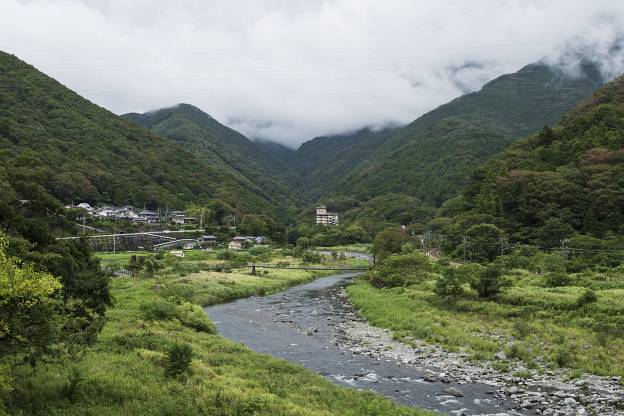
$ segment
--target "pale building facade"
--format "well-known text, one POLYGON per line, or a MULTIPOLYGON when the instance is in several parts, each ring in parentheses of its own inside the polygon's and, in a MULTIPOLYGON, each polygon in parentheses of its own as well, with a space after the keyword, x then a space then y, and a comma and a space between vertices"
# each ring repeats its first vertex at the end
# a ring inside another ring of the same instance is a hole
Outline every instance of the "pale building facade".
POLYGON ((339 224, 339 218, 337 213, 328 212, 326 206, 320 206, 316 208, 316 224, 318 225, 333 226, 339 224))

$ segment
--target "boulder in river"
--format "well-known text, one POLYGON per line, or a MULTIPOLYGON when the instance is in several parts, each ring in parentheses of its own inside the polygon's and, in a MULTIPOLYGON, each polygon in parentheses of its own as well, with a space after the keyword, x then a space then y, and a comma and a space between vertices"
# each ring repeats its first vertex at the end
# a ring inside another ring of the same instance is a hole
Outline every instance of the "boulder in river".
POLYGON ((464 393, 460 390, 454 387, 449 387, 443 390, 443 392, 447 394, 451 395, 455 397, 463 397, 464 395, 464 393))

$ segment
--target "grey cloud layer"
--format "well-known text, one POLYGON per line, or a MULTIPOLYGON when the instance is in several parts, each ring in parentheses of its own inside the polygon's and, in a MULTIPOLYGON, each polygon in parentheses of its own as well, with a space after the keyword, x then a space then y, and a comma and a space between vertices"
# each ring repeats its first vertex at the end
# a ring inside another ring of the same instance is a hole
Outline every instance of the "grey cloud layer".
POLYGON ((502 1, 484 0, 460 1, 414 0, 257 1, 103 0, 98 2, 83 0, 33 1, 3 0, 0 6, 0 48, 18 55, 93 101, 116 112, 145 111, 182 102, 193 104, 249 136, 273 139, 293 146, 313 136, 393 123, 405 123, 460 94, 480 88, 483 83, 503 73, 514 71, 545 56, 573 74, 576 62, 566 45, 584 44, 586 51, 602 58, 604 73, 614 77, 624 66, 621 52, 614 54, 612 47, 624 26, 624 6, 620 1, 552 0, 502 1))

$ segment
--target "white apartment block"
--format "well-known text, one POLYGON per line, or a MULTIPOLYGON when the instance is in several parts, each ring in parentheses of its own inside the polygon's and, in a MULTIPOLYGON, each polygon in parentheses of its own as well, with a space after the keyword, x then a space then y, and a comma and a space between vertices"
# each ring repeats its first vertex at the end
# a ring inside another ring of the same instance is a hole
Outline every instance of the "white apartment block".
POLYGON ((333 226, 339 224, 339 218, 337 213, 332 213, 328 212, 326 206, 320 206, 316 208, 316 224, 318 225, 333 226))

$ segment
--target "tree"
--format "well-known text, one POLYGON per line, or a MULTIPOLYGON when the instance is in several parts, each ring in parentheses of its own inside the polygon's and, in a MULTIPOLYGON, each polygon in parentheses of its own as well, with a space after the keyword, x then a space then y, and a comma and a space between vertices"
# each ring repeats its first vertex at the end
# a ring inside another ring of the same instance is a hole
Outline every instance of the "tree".
POLYGON ((409 238, 406 232, 400 227, 389 227, 378 233, 374 239, 372 249, 378 260, 382 260, 390 254, 400 253, 403 245, 409 241, 409 238))
POLYGON ((492 262, 500 253, 500 240, 504 233, 500 228, 492 224, 483 223, 472 226, 467 230, 466 234, 469 238, 466 245, 468 246, 463 248, 470 253, 470 259, 479 262, 492 262))
POLYGON ((60 279, 47 272, 37 271, 32 263, 28 263, 6 254, 7 241, 4 235, 0 234, 0 358, 15 353, 26 354, 27 358, 33 359, 44 353, 49 345, 56 341, 56 336, 58 332, 58 314, 59 301, 54 295, 62 289, 60 279))
POLYGON ((403 286, 415 283, 426 278, 433 268, 428 257, 419 252, 412 252, 406 254, 396 255, 392 255, 384 259, 381 263, 372 273, 370 279, 372 285, 376 287, 392 287, 403 286))
POLYGON ((477 293, 479 297, 486 298, 492 297, 498 294, 505 287, 509 286, 510 282, 503 277, 503 269, 501 265, 497 264, 495 265, 491 265, 483 269, 478 273, 476 278, 471 279, 470 285, 477 293))
POLYGON ((182 344, 176 343, 169 348, 166 355, 165 370, 165 374, 170 377, 177 377, 187 373, 190 371, 190 365, 192 361, 193 351, 192 346, 186 343, 182 344))
POLYGON ((447 299, 456 299, 464 295, 464 286, 467 281, 466 275, 459 268, 447 267, 436 281, 435 290, 436 294, 441 297, 447 299))
POLYGON ((299 237, 296 241, 296 245, 297 247, 301 247, 303 249, 307 249, 310 245, 310 239, 306 237, 299 237))

